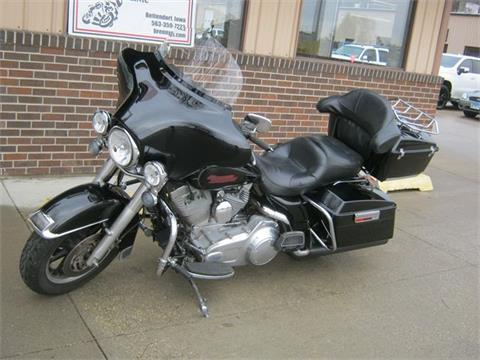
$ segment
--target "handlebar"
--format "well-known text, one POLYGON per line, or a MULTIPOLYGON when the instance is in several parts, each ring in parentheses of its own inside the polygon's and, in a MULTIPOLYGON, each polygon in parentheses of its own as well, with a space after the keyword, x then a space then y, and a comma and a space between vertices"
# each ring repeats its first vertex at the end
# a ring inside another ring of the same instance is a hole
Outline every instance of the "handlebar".
POLYGON ((255 144, 257 145, 264 150, 269 151, 273 151, 273 148, 267 143, 251 134, 247 134, 247 138, 255 144))

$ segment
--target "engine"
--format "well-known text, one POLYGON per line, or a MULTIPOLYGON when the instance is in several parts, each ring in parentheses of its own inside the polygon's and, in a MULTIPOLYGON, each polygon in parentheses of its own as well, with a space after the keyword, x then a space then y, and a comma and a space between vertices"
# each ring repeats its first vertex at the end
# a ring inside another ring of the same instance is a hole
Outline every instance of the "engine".
POLYGON ((220 191, 201 190, 185 185, 174 190, 170 194, 175 209, 182 219, 190 228, 189 241, 192 246, 200 252, 204 260, 208 262, 220 262, 235 266, 250 264, 263 265, 272 260, 278 252, 273 245, 279 236, 278 224, 270 218, 258 215, 253 215, 248 218, 241 210, 247 205, 249 199, 251 184, 247 184, 239 187, 220 191))

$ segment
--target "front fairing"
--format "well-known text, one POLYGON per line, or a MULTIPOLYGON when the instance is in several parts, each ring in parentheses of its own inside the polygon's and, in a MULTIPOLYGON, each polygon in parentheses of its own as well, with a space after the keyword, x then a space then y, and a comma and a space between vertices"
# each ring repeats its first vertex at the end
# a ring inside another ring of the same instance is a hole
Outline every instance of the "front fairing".
POLYGON ((233 119, 229 106, 209 96, 185 81, 163 61, 152 53, 144 53, 125 48, 119 58, 119 106, 114 116, 131 134, 139 143, 141 151, 141 162, 155 160, 163 162, 171 178, 181 178, 190 174, 202 167, 212 165, 241 166, 250 160, 251 153, 250 146, 233 119))

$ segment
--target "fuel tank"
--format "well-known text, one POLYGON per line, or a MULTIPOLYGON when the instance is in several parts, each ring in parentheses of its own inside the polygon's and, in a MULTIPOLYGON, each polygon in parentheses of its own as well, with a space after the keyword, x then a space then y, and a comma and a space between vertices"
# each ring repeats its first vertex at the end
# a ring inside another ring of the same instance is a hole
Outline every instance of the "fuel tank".
POLYGON ((124 49, 119 57, 118 66, 120 95, 118 108, 114 116, 131 134, 139 144, 142 162, 157 160, 164 164, 171 179, 182 179, 200 169, 210 166, 233 167, 242 167, 251 160, 251 148, 239 127, 233 120, 229 106, 209 96, 193 85, 183 79, 179 73, 169 67, 161 58, 157 58, 154 53, 137 52, 131 49, 124 49))
POLYGON ((197 174, 194 174, 192 182, 200 189, 212 190, 235 185, 241 185, 241 184, 254 182, 258 176, 255 172, 245 168, 239 168, 215 166, 211 166, 200 170, 197 174))

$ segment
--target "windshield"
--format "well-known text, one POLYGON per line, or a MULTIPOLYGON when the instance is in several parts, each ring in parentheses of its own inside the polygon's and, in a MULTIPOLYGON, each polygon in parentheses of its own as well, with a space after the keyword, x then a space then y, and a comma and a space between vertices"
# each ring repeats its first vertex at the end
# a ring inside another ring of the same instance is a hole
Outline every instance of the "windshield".
POLYGON ((348 56, 352 56, 359 57, 363 49, 362 47, 349 45, 344 45, 334 51, 334 54, 348 56))
POLYGON ((227 104, 234 105, 238 97, 243 86, 243 76, 242 71, 230 52, 219 42, 214 37, 206 37, 197 42, 193 50, 178 48, 177 58, 187 60, 173 61, 169 58, 163 59, 176 73, 193 86, 213 97, 227 104))
POLYGON ((452 55, 442 55, 441 64, 442 67, 451 68, 459 61, 460 57, 452 55))

